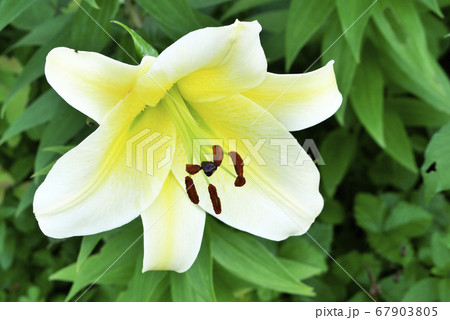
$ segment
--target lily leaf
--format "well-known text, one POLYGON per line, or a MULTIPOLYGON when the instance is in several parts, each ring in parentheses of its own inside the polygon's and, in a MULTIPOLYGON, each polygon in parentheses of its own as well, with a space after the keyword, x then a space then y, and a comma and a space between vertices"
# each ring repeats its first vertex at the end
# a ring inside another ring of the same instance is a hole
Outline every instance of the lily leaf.
POLYGON ((133 40, 136 51, 140 57, 141 58, 145 56, 150 56, 157 57, 158 55, 158 51, 152 46, 148 43, 136 32, 124 24, 118 21, 112 21, 112 22, 121 26, 130 34, 133 40))

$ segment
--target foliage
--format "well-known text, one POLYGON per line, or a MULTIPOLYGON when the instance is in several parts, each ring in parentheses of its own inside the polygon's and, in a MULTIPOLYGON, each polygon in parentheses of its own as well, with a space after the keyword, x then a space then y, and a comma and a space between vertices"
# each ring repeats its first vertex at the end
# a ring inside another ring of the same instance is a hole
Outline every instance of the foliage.
POLYGON ((348 274, 378 301, 449 301, 450 273, 450 175, 450 101, 449 0, 338 0, 316 1, 292 0, 102 0, 80 1, 58 0, 22 1, 0 0, 0 136, 0 301, 61 301, 65 300, 132 301, 371 301, 348 274), (45 237, 39 229, 31 207, 34 192, 56 159, 92 132, 95 125, 64 102, 49 86, 43 77, 45 56, 53 47, 62 46, 99 52, 127 63, 136 64, 142 55, 155 55, 183 35, 195 29, 232 23, 235 19, 258 20, 263 26, 261 37, 271 71, 297 73, 315 69, 334 59, 337 80, 345 101, 335 117, 313 128, 293 133, 301 144, 307 138, 314 138, 326 164, 318 167, 322 174, 321 191, 325 198, 325 208, 307 235, 273 243, 232 229, 209 217, 201 251, 193 267, 184 274, 165 271, 142 272, 142 232, 139 220, 100 235, 58 240, 45 237))

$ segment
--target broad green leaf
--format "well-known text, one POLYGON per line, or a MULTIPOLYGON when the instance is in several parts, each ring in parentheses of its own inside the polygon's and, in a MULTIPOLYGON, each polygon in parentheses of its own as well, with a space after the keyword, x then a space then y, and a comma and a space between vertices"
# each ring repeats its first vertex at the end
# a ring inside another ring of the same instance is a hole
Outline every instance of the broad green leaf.
POLYGON ((119 1, 115 0, 97 0, 100 9, 96 9, 93 7, 82 2, 77 2, 78 9, 74 16, 72 25, 70 29, 71 31, 71 46, 78 50, 82 50, 100 52, 111 39, 109 34, 111 27, 110 21, 115 15, 119 6, 119 1))
POLYGON ((360 227, 367 231, 372 232, 381 232, 383 228, 384 219, 386 214, 386 210, 384 205, 380 198, 370 194, 366 193, 358 193, 355 199, 354 209, 356 222, 360 227))
POLYGON ((199 292, 194 289, 186 275, 173 272, 170 274, 171 294, 172 300, 175 302, 206 302, 203 296, 199 294, 199 292))
POLYGON ((330 132, 324 140, 320 148, 321 154, 325 162, 325 165, 320 166, 320 170, 322 177, 324 190, 328 197, 332 198, 350 166, 354 157, 357 145, 356 136, 348 133, 345 129, 341 128, 330 132))
POLYGON ((335 115, 340 124, 343 125, 345 121, 345 115, 349 93, 353 86, 353 80, 357 65, 347 42, 340 39, 341 31, 337 14, 333 14, 330 19, 331 20, 328 26, 323 38, 321 52, 322 50, 322 63, 325 64, 331 60, 335 60, 334 68, 336 77, 340 92, 343 96, 343 103, 335 115))
POLYGON ((93 283, 104 284, 127 284, 134 273, 137 254, 142 250, 142 244, 139 238, 141 231, 141 227, 137 220, 116 231, 110 233, 111 237, 106 236, 105 244, 99 253, 91 256, 86 259, 77 272, 76 263, 75 263, 60 270, 50 276, 50 280, 69 281, 73 283, 69 293, 66 298, 67 301, 75 297, 78 292, 88 285, 93 283))
POLYGON ((384 107, 384 85, 383 76, 378 65, 376 57, 367 50, 363 58, 362 62, 357 69, 354 80, 354 85, 350 97, 353 108, 359 120, 370 135, 380 146, 385 147, 384 125, 383 121, 384 107))
POLYGON ((397 161, 404 167, 414 173, 418 172, 417 165, 414 156, 412 148, 411 143, 406 130, 402 121, 398 115, 392 111, 386 109, 384 116, 384 133, 386 144, 385 150, 393 159, 397 161))
POLYGON ((331 266, 331 273, 339 283, 348 284, 353 283, 352 279, 345 274, 342 269, 343 268, 359 283, 366 288, 370 288, 372 284, 371 277, 375 278, 376 280, 382 271, 382 264, 378 258, 372 253, 361 253, 354 250, 347 253, 336 258, 336 261, 340 264, 333 263, 331 266))
POLYGON ((345 38, 349 45, 356 61, 359 63, 360 59, 360 53, 365 29, 370 18, 371 14, 371 7, 376 4, 377 1, 371 0, 336 0, 337 11, 340 19, 340 21, 345 38))
POLYGON ((45 44, 50 41, 59 34, 73 18, 73 14, 69 13, 57 16, 49 20, 44 22, 32 30, 23 37, 18 41, 13 44, 7 51, 11 51, 11 50, 19 47, 41 45, 45 44))
POLYGON ((239 13, 271 3, 276 2, 281 0, 236 0, 238 1, 234 1, 233 5, 225 12, 221 18, 221 22, 222 21, 235 16, 239 13))
POLYGON ((323 273, 323 269, 309 264, 299 262, 294 260, 283 258, 278 258, 278 262, 279 260, 284 266, 296 279, 301 280, 307 279, 320 274, 323 273))
POLYGON ((256 240, 253 236, 232 230, 220 225, 219 223, 214 223, 214 227, 212 241, 212 252, 214 259, 231 273, 238 277, 242 278, 249 282, 253 283, 262 287, 284 292, 308 296, 313 295, 312 289, 299 281, 293 276, 273 254, 268 251, 266 247, 256 240))
POLYGON ((83 0, 86 2, 92 7, 96 9, 99 9, 99 7, 96 1, 97 0, 83 0))
POLYGON ((52 152, 45 151, 46 148, 50 147, 63 145, 76 135, 81 129, 85 123, 84 120, 85 116, 76 110, 63 103, 56 111, 52 119, 44 131, 37 151, 35 163, 35 170, 37 171, 43 168, 51 162, 55 158, 55 154, 52 152))
POLYGON ((82 240, 80 250, 78 254, 76 265, 76 271, 79 272, 80 268, 84 262, 92 252, 104 235, 101 232, 97 234, 86 236, 84 236, 82 240))
POLYGON ((143 250, 136 258, 137 260, 133 277, 131 279, 127 285, 127 288, 119 296, 117 300, 119 302, 154 302, 159 300, 159 299, 168 288, 169 282, 167 278, 169 272, 163 271, 149 271, 142 273, 143 250))
POLYGON ((133 30, 129 28, 129 27, 118 21, 111 21, 123 27, 131 36, 133 40, 136 51, 141 58, 145 56, 150 56, 157 57, 158 53, 156 49, 154 48, 148 43, 138 34, 133 30))
MULTIPOLYGON (((205 24, 205 16, 192 8, 186 0, 174 0, 170 1, 162 0, 137 0, 140 6, 151 16, 157 21, 160 27, 172 40, 176 40, 191 31, 205 27, 219 25, 215 23, 210 25, 205 24)), ((210 19, 206 19, 211 23, 214 21, 210 19)))
POLYGON ((206 8, 228 2, 233 1, 231 0, 188 0, 189 5, 193 7, 193 8, 200 9, 206 8))
POLYGON ((1 30, 12 21, 19 15, 29 7, 38 1, 43 1, 41 0, 2 0, 0 3, 0 30, 1 30))
POLYGON ((64 30, 58 34, 55 38, 39 48, 28 61, 16 81, 14 85, 9 92, 4 102, 1 113, 3 116, 10 105, 11 100, 18 94, 20 90, 38 78, 43 75, 44 71, 45 59, 49 51, 55 47, 59 46, 66 43, 66 39, 68 31, 64 30))
POLYGON ((31 182, 28 187, 28 188, 25 193, 25 195, 21 198, 16 210, 15 215, 17 217, 21 216, 24 210, 28 208, 32 203, 35 192, 37 189, 38 185, 35 183, 31 182))
POLYGON ((383 257, 390 261, 403 265, 407 265, 413 261, 414 255, 414 249, 410 241, 405 237, 401 235, 389 233, 370 233, 367 238, 369 243, 374 250, 376 252, 383 257))
POLYGON ((371 37, 377 48, 383 48, 379 53, 384 62, 382 65, 396 82, 407 90, 416 94, 435 108, 446 113, 450 113, 450 81, 438 63, 432 56, 428 48, 425 31, 420 17, 413 1, 391 0, 382 2, 373 9, 373 18, 381 36, 375 32, 371 37))
POLYGON ((50 20, 55 14, 55 5, 49 0, 39 1, 35 2, 14 19, 11 23, 11 25, 18 29, 23 30, 30 30, 40 25, 44 21, 50 20))
POLYGON ((437 15, 441 18, 444 18, 444 14, 443 14, 439 5, 438 0, 419 0, 420 2, 431 10, 437 15))
POLYGON ((437 269, 434 270, 444 275, 450 273, 450 235, 442 233, 435 232, 432 236, 431 243, 431 254, 433 263, 437 269))
POLYGON ((214 290, 213 277, 213 273, 212 258, 210 246, 210 241, 209 236, 205 234, 202 242, 202 246, 200 251, 194 263, 190 269, 184 273, 190 284, 195 291, 199 295, 206 301, 216 301, 216 298, 214 290))
POLYGON ((406 293, 401 302, 433 302, 438 301, 438 280, 434 278, 425 278, 414 284, 412 286, 406 293))
POLYGON ((409 170, 405 168, 396 161, 383 152, 378 155, 375 160, 372 164, 369 169, 369 176, 372 182, 377 186, 393 186, 401 190, 405 191, 409 190, 413 188, 419 177, 418 173, 414 173, 409 170))
POLYGON ((436 193, 441 191, 450 189, 450 123, 449 123, 434 134, 430 141, 425 153, 425 160, 421 170, 424 179, 426 198, 429 200, 436 193))
POLYGON ((305 0, 292 0, 289 9, 286 25, 286 58, 285 69, 289 71, 295 59, 300 51, 311 37, 321 26, 327 19, 333 10, 336 3, 332 0, 315 1, 305 0))
POLYGON ((440 127, 450 122, 450 115, 431 107, 431 106, 417 99, 411 98, 394 98, 386 101, 386 107, 394 111, 399 115, 406 126, 433 127, 440 127))
MULTIPOLYGON (((280 248, 279 253, 282 258, 286 258, 309 266, 316 269, 320 270, 320 273, 323 273, 327 271, 328 267, 326 262, 327 258, 326 254, 317 244, 300 237, 291 237, 284 241, 283 242, 280 248)), ((318 241, 319 245, 321 243, 318 241)))
POLYGON ((438 285, 439 299, 442 302, 447 302, 447 304, 450 300, 450 280, 449 278, 439 279, 438 285))
POLYGON ((53 117, 55 110, 63 104, 63 100, 58 97, 56 93, 52 90, 48 90, 32 103, 18 119, 12 123, 4 133, 1 138, 0 145, 14 136, 27 130, 47 122, 53 117))
POLYGON ((58 146, 48 147, 42 150, 46 151, 53 152, 54 152, 61 155, 66 153, 75 147, 76 146, 70 145, 68 146, 58 146))
POLYGON ((396 206, 395 206, 386 219, 384 227, 385 231, 395 234, 399 234, 408 237, 415 237, 423 234, 427 232, 433 220, 431 215, 426 211, 420 207, 406 202, 401 202, 396 206))
POLYGON ((336 200, 332 199, 327 199, 325 202, 324 207, 320 215, 319 216, 320 221, 324 222, 331 225, 340 224, 344 221, 345 217, 345 214, 344 209, 340 202, 336 200))

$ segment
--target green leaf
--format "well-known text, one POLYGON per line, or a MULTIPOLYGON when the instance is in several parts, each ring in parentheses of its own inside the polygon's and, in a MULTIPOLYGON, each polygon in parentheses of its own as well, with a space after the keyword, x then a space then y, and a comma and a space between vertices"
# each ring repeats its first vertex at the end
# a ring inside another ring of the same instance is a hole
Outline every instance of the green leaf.
POLYGON ((60 15, 42 23, 28 33, 18 41, 13 44, 12 46, 7 49, 7 52, 19 47, 41 45, 45 44, 50 41, 58 35, 68 24, 73 18, 73 14, 68 13, 66 14, 60 15))
MULTIPOLYGON (((162 0, 137 0, 140 6, 142 6, 146 12, 156 20, 161 28, 172 40, 176 40, 189 32, 208 26, 205 22, 205 16, 192 8, 186 0, 174 0, 170 1, 162 0)), ((216 26, 217 24, 210 19, 207 19, 211 26, 216 26)))
POLYGON ((390 232, 394 234, 399 234, 408 237, 416 237, 423 234, 427 232, 433 220, 431 215, 426 211, 420 207, 416 205, 410 204, 406 202, 401 202, 395 206, 387 217, 384 228, 386 232, 390 232))
POLYGON ((427 37, 421 20, 413 1, 394 0, 385 1, 374 7, 373 18, 381 36, 374 32, 371 38, 377 48, 386 48, 382 50, 376 50, 383 62, 382 66, 395 81, 406 90, 415 93, 435 108, 450 115, 450 81, 445 73, 430 53, 427 44, 427 37))
POLYGON ((406 293, 401 302, 433 302, 438 301, 438 280, 434 278, 425 278, 414 284, 406 293))
POLYGON ((19 15, 29 7, 34 4, 38 0, 2 0, 0 3, 0 31, 7 25, 12 21, 19 15))
POLYGON ((289 70, 298 54, 303 47, 311 37, 321 26, 327 19, 334 9, 335 2, 332 0, 314 1, 304 0, 292 0, 289 9, 286 27, 286 54, 285 69, 289 70))
POLYGON ((324 34, 321 51, 322 51, 322 61, 324 65, 331 60, 335 60, 334 68, 336 77, 340 92, 343 96, 343 103, 336 113, 336 117, 340 124, 343 125, 345 121, 345 116, 348 97, 353 85, 353 80, 357 65, 347 42, 342 40, 336 41, 341 35, 341 30, 339 25, 339 21, 335 13, 330 18, 330 23, 327 28, 327 32, 324 34))
POLYGON ((336 0, 337 11, 339 16, 342 28, 345 38, 349 45, 352 53, 356 60, 359 64, 360 58, 360 53, 365 29, 369 21, 371 14, 371 7, 378 1, 370 0, 336 0))
POLYGON ((394 111, 398 114, 406 126, 419 127, 440 127, 450 122, 450 115, 431 107, 431 106, 417 99, 411 98, 394 98, 386 101, 386 107, 394 111))
POLYGON ((79 272, 80 268, 84 262, 92 252, 104 235, 103 233, 99 233, 97 234, 86 236, 84 236, 82 240, 80 250, 78 254, 76 265, 76 271, 79 272))
POLYGON ((197 9, 201 9, 209 7, 218 5, 224 3, 232 1, 233 0, 188 0, 189 5, 197 9))
POLYGON ((214 290, 213 277, 213 273, 212 258, 210 246, 210 240, 208 235, 205 235, 202 242, 202 246, 200 251, 193 265, 185 274, 191 286, 204 301, 216 301, 216 298, 214 290))
POLYGON ((128 284, 126 289, 121 293, 117 299, 118 302, 157 302, 167 289, 169 285, 169 282, 167 278, 169 272, 163 271, 149 271, 142 273, 143 250, 137 257, 137 261, 133 277, 131 279, 128 284))
POLYGON ((297 237, 289 238, 282 243, 279 253, 281 257, 289 259, 309 266, 315 269, 320 270, 320 274, 326 272, 328 268, 326 261, 327 257, 326 253, 315 243, 313 243, 303 238, 297 237))
POLYGON ((441 10, 439 6, 438 0, 419 0, 420 2, 431 10, 437 15, 441 18, 444 18, 444 15, 441 10))
POLYGON ((61 106, 63 102, 57 95, 53 90, 49 90, 43 94, 28 107, 20 116, 17 120, 12 123, 4 133, 0 141, 0 145, 1 144, 18 134, 19 134, 29 129, 37 126, 47 122, 53 117, 55 110, 61 106))
POLYGON ((325 162, 325 165, 320 166, 320 170, 322 177, 324 190, 328 197, 332 198, 334 195, 338 186, 341 182, 350 166, 354 157, 357 145, 356 136, 348 133, 345 129, 341 128, 330 132, 323 142, 320 148, 321 154, 325 162))
POLYGON ((83 0, 85 1, 92 7, 96 9, 99 9, 99 7, 97 3, 96 4, 96 0, 83 0))
POLYGON ((383 229, 383 224, 386 212, 383 202, 379 198, 367 193, 358 193, 355 199, 354 209, 356 222, 359 226, 367 231, 374 232, 381 232, 383 229))
POLYGON ((150 56, 157 57, 158 55, 158 51, 148 43, 138 34, 127 26, 118 21, 111 21, 123 27, 131 36, 133 40, 136 51, 141 58, 145 56, 150 56))
POLYGON ((413 247, 408 239, 402 235, 389 233, 370 233, 367 238, 373 250, 383 257, 390 261, 404 265, 406 265, 412 262, 414 257, 414 251, 413 247))
POLYGON ((395 161, 385 153, 380 153, 372 164, 369 169, 369 176, 371 180, 375 185, 380 186, 393 186, 401 190, 405 191, 410 190, 414 186, 417 181, 419 176, 417 173, 413 173, 405 168, 396 161, 395 161))
POLYGON ((45 1, 41 1, 35 2, 25 10, 11 22, 12 26, 18 29, 23 30, 31 30, 40 25, 44 21, 50 20, 55 14, 55 5, 51 3, 51 1, 47 0, 45 1))
POLYGON ((74 282, 66 298, 67 301, 73 298, 82 289, 89 284, 95 283, 102 284, 126 284, 131 278, 135 271, 136 257, 142 250, 142 243, 137 241, 141 232, 141 227, 137 221, 127 225, 116 231, 111 232, 112 236, 109 238, 105 236, 106 242, 99 253, 88 257, 77 272, 75 263, 60 270, 50 276, 50 280, 69 281, 74 282))
POLYGON ((238 1, 234 1, 233 5, 223 14, 220 20, 222 21, 235 16, 239 13, 271 3, 275 2, 280 0, 236 0, 238 1))
POLYGON ((404 167, 414 173, 417 173, 418 171, 417 165, 414 156, 412 147, 406 130, 402 121, 399 116, 392 111, 386 109, 384 116, 384 133, 386 144, 385 150, 393 159, 397 161, 404 167))
POLYGON ((447 302, 447 304, 450 300, 450 279, 448 278, 444 279, 440 279, 438 283, 438 287, 439 299, 441 302, 447 302))
POLYGON ((450 235, 442 233, 435 232, 432 236, 431 243, 431 254, 433 263, 437 268, 435 271, 444 275, 450 273, 450 235))
POLYGON ((222 226, 218 223, 214 223, 214 228, 212 240, 212 253, 215 260, 232 274, 247 281, 263 287, 283 292, 309 296, 314 294, 311 288, 297 280, 271 252, 263 245, 252 236, 243 233, 230 230, 226 227, 222 226))
POLYGON ((14 85, 8 93, 8 95, 5 99, 1 112, 3 116, 9 107, 12 100, 19 92, 19 91, 38 78, 43 75, 44 71, 45 59, 50 50, 64 43, 67 36, 67 29, 58 34, 54 39, 39 48, 28 61, 16 81, 14 85))
POLYGON ((49 147, 50 147, 63 145, 78 133, 85 123, 85 116, 76 110, 64 103, 57 109, 53 118, 45 129, 40 142, 36 156, 35 165, 35 170, 38 171, 46 166, 55 158, 55 154, 44 150, 49 147))
POLYGON ((71 33, 70 38, 72 47, 81 50, 100 52, 111 39, 109 34, 111 25, 110 20, 116 15, 119 5, 119 1, 115 0, 99 0, 98 2, 100 9, 96 9, 90 5, 86 5, 82 2, 77 3, 78 9, 74 17, 72 25, 70 29, 71 33))
POLYGON ((359 120, 370 135, 381 147, 385 147, 384 125, 383 121, 384 107, 384 85, 383 76, 378 65, 376 57, 367 50, 366 49, 362 62, 359 66, 356 71, 354 82, 354 86, 350 96, 351 102, 354 110, 359 120))
POLYGON ((424 179, 426 199, 430 199, 436 193, 441 191, 450 189, 450 123, 449 123, 434 134, 429 143, 425 152, 425 160, 421 169, 422 175, 424 179))

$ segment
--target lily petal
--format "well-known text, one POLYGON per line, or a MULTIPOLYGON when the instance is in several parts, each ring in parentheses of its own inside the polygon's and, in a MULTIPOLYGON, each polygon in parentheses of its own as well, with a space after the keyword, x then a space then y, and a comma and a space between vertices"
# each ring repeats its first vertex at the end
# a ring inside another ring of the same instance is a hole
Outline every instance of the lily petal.
POLYGON ((187 196, 185 191, 178 183, 173 174, 169 174, 160 194, 152 205, 141 215, 144 229, 144 253, 143 272, 150 270, 173 270, 179 272, 183 272, 190 268, 198 254, 201 245, 205 220, 205 212, 199 207, 193 204, 187 196))
POLYGON ((232 25, 215 28, 206 28, 191 32, 177 41, 161 53, 146 75, 142 75, 139 80, 142 98, 148 105, 155 105, 165 93, 162 89, 167 90, 176 82, 184 98, 193 101, 207 101, 219 99, 229 95, 247 90, 256 86, 263 81, 267 70, 267 62, 260 43, 259 34, 261 27, 258 22, 241 22, 237 21, 232 25), (154 91, 157 86, 160 90, 160 94, 155 96, 154 91))
POLYGON ((53 88, 68 104, 100 123, 107 113, 134 88, 139 75, 148 71, 155 58, 151 57, 145 57, 140 66, 134 66, 122 63, 97 53, 77 51, 68 48, 60 47, 51 50, 47 57, 45 67, 45 74, 48 82, 53 88))
MULTIPOLYGON (((214 142, 222 144, 225 154, 222 164, 208 180, 202 172, 197 174, 202 176, 196 185, 200 200, 199 205, 220 220, 238 229, 272 240, 282 240, 292 235, 299 235, 306 232, 323 207, 323 200, 319 192, 319 173, 315 165, 295 139, 274 116, 240 94, 212 103, 197 103, 192 105, 206 123, 214 124, 214 132, 201 138, 220 138, 214 142), (237 151, 245 161, 244 172, 246 183, 243 187, 235 187, 235 169, 227 153, 231 151, 237 151), (207 188, 209 183, 213 184, 221 201, 222 213, 215 215, 207 188), (280 144, 288 142, 289 146, 287 155, 282 155, 280 144), (263 142, 262 147, 255 152, 251 145, 258 146, 258 141, 263 142), (251 123, 259 117, 261 118, 252 127, 251 123)), ((188 174, 182 169, 187 160, 182 148, 178 148, 172 169, 180 182, 188 174)))
POLYGON ((133 91, 106 116, 102 125, 81 143, 58 160, 36 192, 33 205, 35 214, 41 229, 46 235, 56 238, 93 234, 118 227, 134 219, 151 204, 159 193, 170 170, 171 156, 165 166, 160 167, 160 163, 167 158, 166 150, 173 150, 176 138, 175 128, 163 108, 148 108, 134 120, 137 111, 144 107, 133 91), (153 154, 143 152, 154 150, 153 154))
POLYGON ((342 102, 342 96, 338 89, 333 68, 333 60, 325 66, 315 71, 303 74, 295 74, 281 75, 268 73, 264 81, 255 88, 254 88, 242 94, 262 107, 266 109, 282 122, 289 131, 295 131, 310 127, 325 120, 334 114, 340 106, 342 102))

